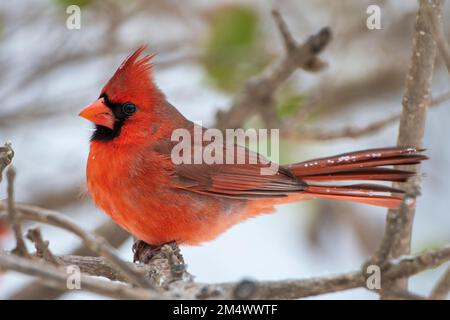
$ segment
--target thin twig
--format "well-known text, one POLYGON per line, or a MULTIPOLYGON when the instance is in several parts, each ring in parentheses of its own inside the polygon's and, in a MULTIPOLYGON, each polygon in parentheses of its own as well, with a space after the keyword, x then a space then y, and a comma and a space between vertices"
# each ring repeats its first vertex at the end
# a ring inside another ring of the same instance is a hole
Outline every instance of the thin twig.
POLYGON ((397 122, 400 116, 396 114, 380 120, 375 121, 366 126, 361 128, 357 128, 350 126, 340 129, 327 131, 315 130, 310 130, 306 129, 297 131, 288 131, 284 136, 288 137, 292 139, 296 139, 316 141, 331 140, 345 138, 357 138, 369 135, 377 132, 391 124, 397 122))
MULTIPOLYGON (((0 251, 0 267, 4 270, 11 270, 39 278, 46 284, 67 291, 71 291, 68 287, 68 279, 70 274, 63 268, 57 267, 52 265, 31 260, 8 254, 4 252, 0 251)), ((88 276, 80 275, 80 289, 114 298, 123 299, 158 299, 164 297, 152 290, 148 290, 137 288, 133 288, 126 284, 115 283, 97 279, 88 276)))
MULTIPOLYGON (((316 56, 319 55, 331 40, 331 30, 328 28, 323 28, 316 34, 309 37, 304 43, 295 46, 295 48, 287 52, 285 56, 278 61, 273 65, 265 69, 263 73, 247 81, 241 93, 234 100, 229 110, 225 112, 219 111, 216 115, 216 127, 222 130, 229 128, 236 128, 241 126, 243 119, 247 119, 249 115, 253 114, 257 112, 263 116, 264 120, 269 127, 275 127, 278 121, 274 109, 274 96, 277 90, 292 74, 296 69, 300 68, 309 71, 317 61, 316 56)), ((281 33, 288 32, 286 27, 281 33)))
POLYGON ((450 47, 446 39, 443 27, 442 19, 441 15, 442 15, 441 11, 435 11, 432 4, 430 8, 429 4, 426 9, 428 16, 428 20, 429 20, 432 33, 433 36, 439 49, 440 54, 444 62, 449 73, 450 73, 450 47))
POLYGON ((10 164, 14 155, 14 152, 12 148, 10 143, 5 143, 3 147, 0 147, 0 183, 2 180, 3 172, 6 167, 10 164))
MULTIPOLYGON (((103 257, 80 256, 76 255, 63 255, 56 258, 59 262, 67 266, 70 265, 75 265, 79 267, 80 271, 88 275, 104 277, 114 281, 129 282, 129 281, 122 273, 118 271, 112 266, 110 262, 103 257)), ((156 268, 154 268, 152 263, 147 265, 143 264, 137 264, 129 262, 128 265, 143 276, 148 276, 152 272, 154 272, 156 268)))
MULTIPOLYGON (((71 220, 55 211, 50 210, 28 205, 16 204, 16 209, 20 214, 19 219, 24 219, 43 223, 59 227, 75 234, 93 251, 105 257, 119 270, 134 284, 144 288, 153 288, 151 282, 141 276, 128 266, 128 264, 119 257, 115 249, 110 246, 103 238, 86 232, 74 223, 71 220)), ((4 205, 0 202, 0 210, 4 209, 4 205)))
MULTIPOLYGON (((390 125, 397 123, 401 116, 401 113, 391 115, 383 119, 375 121, 362 128, 357 128, 350 126, 335 130, 326 131, 316 130, 310 130, 306 129, 297 131, 293 130, 282 131, 283 138, 284 137, 304 141, 316 141, 331 140, 345 138, 358 138, 376 133, 390 125)), ((430 107, 438 106, 444 102, 450 100, 450 91, 439 96, 432 100, 430 107)))
POLYGON ((16 241, 16 247, 12 252, 20 256, 29 257, 22 231, 21 223, 17 216, 17 213, 14 202, 14 181, 16 174, 15 170, 11 165, 7 170, 6 174, 7 178, 7 210, 10 224, 14 233, 16 241))
POLYGON ((41 227, 37 226, 36 227, 29 229, 26 236, 29 239, 34 243, 36 251, 36 256, 45 260, 54 265, 59 265, 58 261, 50 250, 49 247, 49 241, 43 240, 40 228, 41 227))
MULTIPOLYGON (((50 300, 56 299, 66 292, 59 289, 46 286, 39 280, 35 280, 25 286, 10 296, 9 298, 13 300, 26 300, 33 299, 37 297, 41 299, 50 300)), ((109 220, 104 223, 95 229, 94 234, 106 239, 107 239, 111 246, 117 248, 123 244, 130 236, 124 229, 120 228, 116 223, 111 220, 109 220)), ((76 248, 68 255, 81 256, 89 256, 95 254, 83 244, 76 248)), ((111 273, 117 274, 121 277, 120 281, 126 281, 126 278, 111 265, 111 273)), ((91 273, 86 271, 87 275, 91 273)), ((118 279, 112 279, 115 280, 120 280, 118 279)), ((100 257, 100 259, 104 259, 100 257)))
MULTIPOLYGON (((172 282, 180 280, 184 280, 188 281, 192 279, 192 276, 184 277, 186 273, 184 263, 180 261, 179 257, 177 253, 179 249, 170 245, 166 245, 146 264, 142 264, 128 263, 128 265, 143 277, 148 277, 156 285, 163 286, 172 282)), ((103 257, 96 257, 72 255, 57 256, 57 260, 65 265, 77 265, 83 273, 95 276, 101 276, 116 281, 128 282, 128 280, 123 274, 119 272, 103 257)))
POLYGON ((282 37, 283 38, 283 42, 285 46, 286 51, 289 52, 293 51, 297 45, 292 35, 289 30, 287 25, 280 12, 278 9, 274 8, 272 11, 272 14, 275 21, 282 37))

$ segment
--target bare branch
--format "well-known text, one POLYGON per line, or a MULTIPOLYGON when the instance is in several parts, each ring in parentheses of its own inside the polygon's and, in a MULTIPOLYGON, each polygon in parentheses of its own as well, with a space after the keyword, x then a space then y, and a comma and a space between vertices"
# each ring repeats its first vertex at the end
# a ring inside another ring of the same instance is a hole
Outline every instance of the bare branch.
POLYGON ((23 236, 22 230, 21 223, 17 216, 17 213, 14 202, 14 181, 16 174, 15 170, 11 165, 7 170, 6 177, 7 175, 7 209, 9 221, 15 236, 16 242, 16 246, 12 253, 18 254, 20 256, 29 257, 29 256, 23 236))
MULTIPOLYGON (((351 272, 345 274, 328 277, 299 280, 267 281, 258 281, 254 282, 255 287, 251 297, 253 299, 296 299, 351 289, 361 287, 366 288, 366 274, 359 272, 351 272)), ((445 262, 450 260, 450 247, 448 246, 438 250, 425 252, 415 257, 407 257, 387 263, 382 270, 382 283, 387 283, 395 279, 412 276, 425 270, 436 267, 445 262)), ((229 299, 233 298, 236 286, 240 283, 224 283, 220 284, 189 284, 183 288, 183 298, 222 299, 229 299)), ((177 287, 181 283, 175 282, 171 288, 172 291, 181 292, 177 287)))
MULTIPOLYGON (((401 232, 407 218, 405 215, 400 214, 396 214, 391 217, 385 228, 385 232, 381 243, 373 259, 370 263, 381 264, 385 262, 389 257, 391 253, 392 249, 392 245, 401 241, 400 237, 402 236, 401 232)), ((418 179, 412 179, 412 181, 406 186, 405 190, 405 194, 400 208, 400 212, 404 212, 409 209, 416 199, 420 193, 419 188, 420 188, 418 179)))
POLYGON ((373 134, 392 124, 396 123, 400 117, 399 113, 380 120, 375 121, 366 126, 361 128, 357 128, 350 126, 335 130, 331 131, 309 130, 289 131, 282 135, 292 139, 307 140, 320 140, 318 141, 327 140, 331 140, 345 138, 357 138, 373 134))
POLYGON ((310 37, 302 44, 298 45, 293 49, 289 51, 286 55, 273 66, 268 67, 263 73, 249 80, 246 84, 241 93, 234 100, 230 108, 227 112, 218 112, 216 115, 216 127, 220 129, 240 127, 243 120, 258 110, 263 117, 268 126, 273 127, 276 125, 277 118, 273 107, 274 103, 274 95, 279 87, 288 79, 297 68, 301 68, 307 70, 315 60, 315 58, 327 45, 331 39, 331 30, 328 28, 323 28, 316 34, 310 37))
MULTIPOLYGON (((183 277, 186 273, 184 263, 180 263, 178 256, 178 246, 166 245, 146 264, 142 264, 128 263, 129 267, 133 269, 143 277, 149 278, 155 285, 162 286, 175 281, 188 281, 192 280, 192 276, 183 277)), ((116 281, 129 282, 127 278, 121 273, 116 270, 104 257, 95 257, 71 255, 64 255, 57 258, 59 262, 65 265, 77 265, 81 271, 89 275, 100 276, 116 281)))
MULTIPOLYGON (((10 296, 10 299, 15 300, 24 300, 33 299, 37 297, 40 299, 56 299, 66 291, 46 286, 39 280, 33 281, 10 296)), ((94 234, 109 240, 110 245, 116 248, 123 244, 130 236, 125 230, 119 227, 116 223, 111 220, 109 220, 95 229, 94 234)), ((83 245, 80 246, 72 251, 71 255, 88 256, 96 253, 83 245)), ((111 267, 113 273, 122 275, 116 269, 111 267)), ((123 281, 127 281, 124 277, 123 281)), ((84 271, 88 274, 90 272, 84 271)))
POLYGON ((297 45, 292 35, 289 30, 287 25, 283 18, 278 9, 274 8, 272 12, 273 17, 276 23, 284 42, 285 48, 287 52, 292 52, 295 48, 297 45))
POLYGON ((426 9, 430 25, 431 31, 440 53, 448 71, 450 74, 450 47, 446 39, 445 34, 443 28, 442 19, 441 15, 442 15, 441 11, 434 10, 435 3, 431 5, 431 8, 429 4, 426 9))
MULTIPOLYGON (((401 112, 387 117, 383 119, 375 121, 362 128, 357 128, 350 126, 340 129, 327 131, 315 130, 308 130, 308 129, 296 131, 292 130, 283 131, 282 135, 287 138, 295 139, 304 141, 313 140, 311 141, 320 140, 318 141, 327 140, 331 140, 345 138, 358 138, 376 133, 388 126, 396 123, 401 117, 401 112)), ((430 102, 430 107, 438 106, 444 102, 450 99, 450 91, 437 97, 430 102)))
MULTIPOLYGON (((168 283, 165 289, 170 293, 162 293, 158 296, 151 291, 138 289, 138 292, 126 293, 136 296, 133 298, 142 298, 146 295, 150 295, 154 298, 170 297, 184 299, 231 299, 236 298, 236 292, 246 291, 245 297, 255 299, 296 299, 351 289, 361 287, 366 288, 366 274, 359 271, 334 276, 318 278, 295 280, 269 281, 244 281, 213 284, 196 283, 189 280, 180 280, 168 283)), ((399 278, 408 277, 428 269, 437 267, 450 260, 450 246, 441 249, 422 253, 414 257, 404 257, 400 259, 387 262, 382 269, 382 284, 399 278)), ((81 271, 98 276, 106 277, 112 280, 127 281, 121 275, 115 271, 107 260, 103 257, 62 256, 57 259, 68 265, 78 265, 81 271)), ((152 274, 160 265, 160 261, 152 261, 150 265, 134 265, 130 263, 130 267, 140 274, 152 274)), ((10 269, 47 279, 47 275, 42 274, 42 269, 37 274, 31 272, 40 267, 33 267, 32 271, 20 269, 15 265, 13 267, 2 259, 2 255, 0 253, 0 264, 3 268, 10 269)), ((397 298, 409 296, 409 298, 422 298, 418 295, 405 291, 391 293, 397 298)), ((90 284, 90 277, 84 277, 82 281, 83 287, 82 289, 98 293, 98 288, 85 287, 85 283, 90 284)), ((31 269, 30 264, 36 263, 25 259, 27 268, 31 269)), ((111 292, 108 290, 104 295, 111 296, 111 292)))
POLYGON ((186 275, 192 279, 191 275, 187 274, 186 267, 183 256, 181 254, 180 250, 178 246, 174 241, 172 243, 164 245, 160 250, 169 265, 170 277, 165 276, 171 281, 179 280, 183 279, 184 275, 186 275))
MULTIPOLYGON (((128 278, 124 277, 122 273, 117 271, 105 258, 101 257, 82 256, 72 255, 64 255, 57 258, 59 262, 65 265, 77 265, 83 273, 93 276, 98 276, 107 278, 114 281, 128 282, 128 278)), ((136 264, 130 262, 128 265, 135 270, 140 273, 143 277, 150 274, 154 269, 152 265, 136 264)))
MULTIPOLYGON (((255 290, 251 298, 260 299, 281 299, 298 298, 349 289, 357 287, 365 287, 365 274, 361 272, 355 272, 333 277, 301 280, 265 281, 255 283, 255 290)), ((450 259, 450 247, 446 247, 441 250, 426 252, 416 257, 406 258, 388 262, 382 266, 382 275, 383 283, 396 279, 407 277, 427 269, 435 267, 450 259)), ((224 298, 229 299, 234 296, 238 283, 206 284, 195 283, 191 281, 175 280, 165 288, 171 292, 171 297, 184 298, 224 298)), ((21 214, 20 219, 24 219, 48 223, 71 231, 73 226, 67 227, 67 222, 62 222, 53 217, 53 211, 39 209, 29 206, 17 204, 17 208, 21 214)), ((85 258, 79 258, 78 263, 86 273, 95 269, 96 274, 114 279, 129 280, 120 273, 114 270, 113 265, 109 259, 101 258, 95 258, 87 263, 85 258), (86 267, 89 263, 91 267, 86 267)), ((45 279, 48 275, 27 264, 26 269, 8 260, 3 259, 0 263, 4 269, 11 269, 31 275, 36 275, 45 279)), ((158 270, 166 270, 165 274, 171 274, 171 263, 167 258, 166 253, 162 252, 163 258, 166 262, 166 267, 162 268, 160 263, 154 262, 154 267, 158 270)), ((132 269, 134 274, 142 277, 142 271, 148 272, 149 266, 132 266, 126 262, 128 268, 132 269)), ((74 258, 68 259, 61 258, 57 260, 67 263, 78 264, 74 258)), ((141 294, 155 295, 154 291, 143 290, 137 298, 142 298, 141 294)), ((55 273, 57 280, 61 280, 62 275, 55 273)), ((5 206, 1 203, 0 210, 5 211, 5 206)), ((98 292, 98 288, 94 287, 91 292, 98 292)), ((158 282, 158 277, 153 277, 154 282, 158 282)), ((50 282, 55 281, 54 277, 50 277, 50 282)), ((61 285, 58 281, 58 288, 63 289, 61 285)), ((82 281, 89 282, 89 278, 82 281)), ((1 215, 7 215, 4 211, 1 215)), ((48 265, 44 269, 48 271, 48 265)), ((33 262, 27 260, 28 264, 33 262)), ((111 296, 109 290, 107 295, 111 296)), ((157 297, 166 296, 162 294, 157 297)), ((85 289, 90 290, 91 286, 85 289)))
MULTIPOLYGON (((5 270, 11 270, 39 278, 47 285, 67 291, 69 291, 67 284, 68 274, 63 268, 59 268, 52 265, 31 260, 8 254, 0 250, 0 267, 5 270)), ((152 290, 148 290, 137 288, 133 288, 128 285, 110 282, 81 275, 80 279, 81 289, 114 298, 123 299, 157 299, 163 296, 152 290)))
MULTIPOLYGON (((431 100, 430 87, 433 74, 436 51, 436 46, 430 31, 426 12, 427 4, 426 0, 421 0, 414 30, 412 55, 409 69, 406 80, 406 88, 403 99, 403 109, 400 121, 398 140, 397 144, 400 146, 412 146, 421 147, 423 139, 425 123, 426 112, 431 100)), ((408 205, 402 205, 400 210, 389 210, 386 221, 385 234, 381 242, 380 247, 376 255, 376 259, 383 259, 387 251, 391 257, 395 257, 405 254, 409 254, 410 248, 412 225, 415 212, 414 206, 408 205), (394 231, 399 233, 395 236, 390 236, 394 231)), ((407 281, 398 281, 385 288, 388 291, 407 291, 407 281)), ((418 185, 419 181, 414 179, 404 185, 394 184, 394 187, 410 190, 414 189, 414 184, 418 185)), ((440 0, 433 0, 433 10, 437 16, 441 16, 442 4, 440 0)), ((415 171, 419 173, 419 165, 415 165, 415 171)), ((398 169, 404 170, 404 167, 398 165, 398 169)), ((414 202, 414 196, 409 200, 414 202)), ((407 170, 412 170, 408 166, 407 170)))
POLYGON ((413 293, 409 291, 389 291, 385 293, 385 299, 396 300, 426 300, 427 298, 417 294, 413 293))
POLYGON ((430 299, 446 299, 450 292, 450 267, 449 267, 442 276, 439 280, 436 285, 433 289, 430 295, 430 299))
POLYGON ((57 260, 52 253, 49 248, 49 241, 47 241, 43 240, 41 232, 40 227, 36 226, 36 227, 28 230, 26 235, 28 239, 29 239, 34 243, 36 250, 36 256, 45 260, 54 265, 59 265, 58 261, 57 260))
POLYGON ((14 152, 12 148, 10 143, 5 143, 3 147, 0 147, 0 183, 2 180, 3 172, 6 167, 10 164, 14 155, 14 152))
MULTIPOLYGON (((129 278, 132 283, 144 288, 153 288, 152 284, 147 280, 136 273, 133 269, 129 268, 128 264, 119 257, 115 249, 110 246, 104 239, 86 232, 67 218, 54 211, 33 206, 20 204, 16 204, 16 208, 20 214, 19 219, 29 220, 43 223, 59 227, 77 235, 85 244, 90 249, 106 258, 119 270, 127 277, 129 278)), ((0 202, 0 210, 4 210, 4 205, 0 202)))

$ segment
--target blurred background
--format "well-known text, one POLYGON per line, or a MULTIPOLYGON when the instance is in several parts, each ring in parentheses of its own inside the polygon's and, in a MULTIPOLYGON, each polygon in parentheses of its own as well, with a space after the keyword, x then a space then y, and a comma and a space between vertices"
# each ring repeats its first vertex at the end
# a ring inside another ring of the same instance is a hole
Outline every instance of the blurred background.
MULTIPOLYGON (((102 87, 125 57, 142 44, 149 44, 148 51, 156 54, 154 73, 156 81, 171 103, 190 119, 212 126, 218 109, 225 111, 248 78, 258 73, 284 54, 283 43, 270 12, 274 4, 278 6, 296 40, 300 42, 326 25, 332 29, 334 39, 321 56, 329 66, 319 73, 296 72, 277 94, 277 113, 287 137, 293 132, 327 132, 344 128, 361 128, 400 112, 403 86, 411 51, 411 37, 418 1, 296 1, 171 0, 167 1, 22 0, 0 2, 0 143, 11 141, 15 151, 14 164, 17 170, 16 200, 57 210, 67 215, 89 230, 101 230, 127 260, 132 260, 131 239, 117 229, 84 193, 85 167, 92 125, 77 116, 82 108, 98 97, 102 87), (381 7, 381 31, 366 28, 367 6, 376 3, 381 7), (66 26, 66 7, 72 4, 81 7, 81 29, 69 30, 66 26)), ((189 269, 198 281, 215 282, 249 279, 261 280, 312 277, 357 270, 377 246, 383 232, 386 209, 315 200, 311 202, 280 206, 276 214, 263 216, 241 223, 214 241, 195 247, 181 247, 189 269)), ((424 144, 431 159, 423 164, 423 186, 416 213, 413 235, 413 253, 450 243, 450 155, 449 140, 450 102, 445 101, 429 110, 424 144)), ((354 138, 331 139, 324 137, 303 139, 297 135, 281 140, 281 163, 295 162, 352 150, 395 145, 399 123, 395 122, 370 134, 354 138)), ((42 291, 29 277, 9 272, 0 279, 0 300, 12 297, 79 299, 99 298, 95 295, 77 292, 61 295, 42 291)), ((55 254, 70 254, 80 245, 77 239, 56 229, 43 226, 43 234, 55 254)), ((411 278, 411 291, 428 294, 436 280, 446 268, 442 267, 411 278)), ((438 56, 432 94, 436 97, 449 91, 449 76, 438 56)), ((323 299, 372 298, 378 297, 362 288, 318 297, 323 299)), ((245 127, 261 126, 261 119, 256 116, 242 120, 245 127)), ((1 239, 3 248, 10 250, 14 243, 11 236, 1 239)), ((6 198, 5 183, 0 185, 0 199, 6 198)), ((448 21, 449 9, 446 5, 444 21, 448 21)))

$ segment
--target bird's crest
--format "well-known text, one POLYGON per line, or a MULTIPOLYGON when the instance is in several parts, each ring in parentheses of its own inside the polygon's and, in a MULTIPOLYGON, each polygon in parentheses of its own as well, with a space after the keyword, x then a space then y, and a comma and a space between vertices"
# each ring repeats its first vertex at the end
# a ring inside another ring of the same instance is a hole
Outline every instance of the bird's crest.
POLYGON ((133 53, 124 60, 111 78, 101 92, 110 95, 116 95, 121 96, 123 91, 130 93, 134 91, 142 91, 140 90, 150 91, 154 86, 151 76, 151 70, 153 66, 151 61, 154 55, 141 55, 147 47, 145 45, 140 47, 133 53))
POLYGON ((136 51, 127 57, 118 68, 117 72, 122 72, 143 73, 147 73, 151 70, 152 66, 151 61, 154 55, 146 55, 140 58, 141 53, 148 47, 144 45, 139 47, 136 51))

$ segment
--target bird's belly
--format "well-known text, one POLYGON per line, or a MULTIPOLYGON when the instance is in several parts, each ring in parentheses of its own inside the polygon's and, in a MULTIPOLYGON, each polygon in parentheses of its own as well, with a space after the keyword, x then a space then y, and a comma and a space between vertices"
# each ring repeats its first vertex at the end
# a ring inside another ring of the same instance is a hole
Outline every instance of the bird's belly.
POLYGON ((139 185, 132 185, 120 188, 106 188, 100 185, 88 184, 92 196, 96 204, 112 218, 118 224, 139 239, 153 245, 159 245, 173 241, 186 244, 195 245, 215 238, 233 225, 246 218, 245 213, 246 201, 225 199, 218 198, 164 186, 147 193, 143 192, 139 185))
MULTIPOLYGON (((172 190, 164 194, 160 194, 159 196, 149 197, 136 202, 131 213, 132 217, 126 221, 121 221, 132 234, 150 244, 158 245, 172 241, 176 241, 180 243, 195 245, 213 239, 239 221, 243 219, 243 212, 244 204, 240 201, 226 202, 210 197, 189 192, 190 191, 172 190)), ((123 210, 130 209, 125 205, 123 210)))

